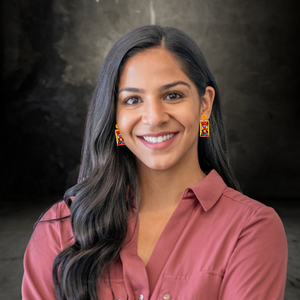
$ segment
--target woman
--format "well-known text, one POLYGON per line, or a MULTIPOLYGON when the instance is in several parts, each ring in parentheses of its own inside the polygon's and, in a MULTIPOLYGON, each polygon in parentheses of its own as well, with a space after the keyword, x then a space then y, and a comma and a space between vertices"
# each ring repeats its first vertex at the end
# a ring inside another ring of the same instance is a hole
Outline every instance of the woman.
POLYGON ((265 299, 283 299, 285 283, 287 256, 286 238, 282 224, 274 210, 241 194, 226 155, 226 138, 221 114, 219 93, 214 79, 199 48, 190 37, 178 29, 155 26, 144 26, 126 34, 112 47, 103 64, 99 80, 89 109, 78 184, 67 191, 63 201, 53 206, 38 223, 27 248, 24 260, 23 299, 104 299, 265 299), (205 126, 203 137, 199 137, 199 125, 204 118, 205 126), (126 145, 116 146, 116 137, 119 142, 126 145))

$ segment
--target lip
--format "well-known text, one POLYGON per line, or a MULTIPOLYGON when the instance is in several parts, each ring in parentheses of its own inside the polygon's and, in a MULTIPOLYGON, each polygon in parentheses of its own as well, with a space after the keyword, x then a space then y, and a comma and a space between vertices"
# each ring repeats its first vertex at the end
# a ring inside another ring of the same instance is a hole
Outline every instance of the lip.
POLYGON ((161 150, 169 147, 176 139, 178 135, 178 132, 162 132, 158 134, 146 134, 138 137, 144 145, 148 148, 152 150, 161 150), (175 134, 171 139, 164 141, 160 143, 151 143, 146 141, 143 137, 144 136, 149 136, 154 137, 161 136, 169 134, 173 134, 173 133, 175 134))
POLYGON ((142 138, 144 136, 156 137, 160 136, 169 135, 167 134, 172 134, 174 133, 175 135, 179 132, 162 132, 155 134, 156 133, 152 133, 140 135, 137 137, 142 138))

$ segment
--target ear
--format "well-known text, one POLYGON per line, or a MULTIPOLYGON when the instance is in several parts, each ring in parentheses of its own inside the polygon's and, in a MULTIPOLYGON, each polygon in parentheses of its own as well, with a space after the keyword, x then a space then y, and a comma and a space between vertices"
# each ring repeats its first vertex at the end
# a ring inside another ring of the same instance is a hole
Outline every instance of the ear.
POLYGON ((201 119, 201 115, 204 114, 208 117, 207 118, 208 120, 211 114, 213 103, 215 96, 215 90, 213 87, 209 86, 207 86, 204 94, 201 98, 200 117, 201 119))

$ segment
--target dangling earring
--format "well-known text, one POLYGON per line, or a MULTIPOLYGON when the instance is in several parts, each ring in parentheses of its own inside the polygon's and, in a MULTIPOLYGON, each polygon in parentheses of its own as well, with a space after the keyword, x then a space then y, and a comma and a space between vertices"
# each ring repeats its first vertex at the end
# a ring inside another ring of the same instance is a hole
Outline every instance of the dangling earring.
POLYGON ((125 142, 121 134, 117 124, 116 124, 115 128, 116 127, 115 133, 117 146, 120 146, 125 145, 125 142))
POLYGON ((204 113, 201 117, 202 120, 200 120, 200 137, 209 137, 209 120, 207 120, 207 117, 204 113))

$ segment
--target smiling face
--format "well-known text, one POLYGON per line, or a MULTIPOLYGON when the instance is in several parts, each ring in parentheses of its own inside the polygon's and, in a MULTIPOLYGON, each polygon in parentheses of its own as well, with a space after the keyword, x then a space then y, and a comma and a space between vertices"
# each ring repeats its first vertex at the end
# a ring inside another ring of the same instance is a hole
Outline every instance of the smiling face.
POLYGON ((204 99, 200 108, 200 99, 195 85, 182 70, 178 62, 171 53, 163 49, 155 48, 143 51, 130 58, 126 63, 120 77, 117 105, 116 120, 126 145, 134 154, 137 158, 138 167, 145 167, 157 170, 165 170, 181 164, 186 165, 198 164, 197 145, 200 119, 203 112, 209 117, 212 100, 210 104, 204 99))

